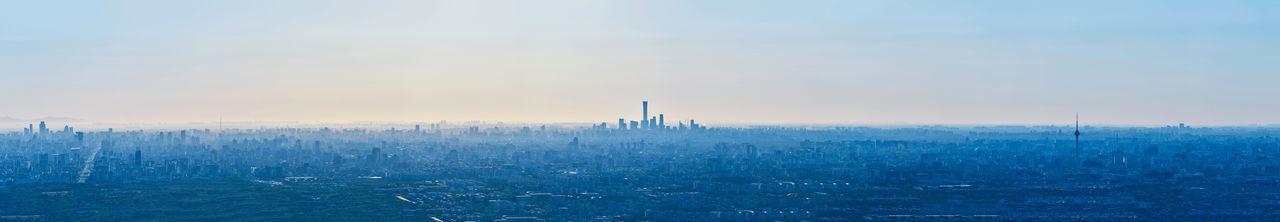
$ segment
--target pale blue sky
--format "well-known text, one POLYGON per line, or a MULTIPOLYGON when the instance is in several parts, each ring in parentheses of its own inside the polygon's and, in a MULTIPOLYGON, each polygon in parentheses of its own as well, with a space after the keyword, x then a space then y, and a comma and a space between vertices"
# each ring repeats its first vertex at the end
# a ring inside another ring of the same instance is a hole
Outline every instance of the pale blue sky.
POLYGON ((427 121, 450 120, 616 122, 616 118, 639 118, 639 100, 650 100, 653 113, 666 113, 673 121, 694 118, 705 122, 810 123, 1066 124, 1078 110, 1089 124, 1162 124, 1231 125, 1280 123, 1280 22, 1280 1, 898 1, 305 1, 0 1, 0 88, 0 116, 23 118, 62 116, 113 122, 172 122, 226 120, 347 121, 427 121))

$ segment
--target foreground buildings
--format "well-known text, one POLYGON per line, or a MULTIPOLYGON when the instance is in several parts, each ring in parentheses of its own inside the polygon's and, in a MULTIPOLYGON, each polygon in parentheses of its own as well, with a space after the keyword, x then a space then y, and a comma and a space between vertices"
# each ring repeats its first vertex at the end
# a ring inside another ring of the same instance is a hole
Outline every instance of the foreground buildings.
MULTIPOLYGON (((256 129, 74 132, 69 126, 60 132, 30 129, 0 135, 0 215, 12 219, 74 220, 88 218, 126 219, 149 201, 117 203, 112 198, 128 199, 161 194, 191 199, 190 190, 165 194, 168 184, 242 187, 234 190, 280 194, 283 209, 305 209, 304 203, 333 207, 348 202, 378 209, 315 213, 358 218, 459 221, 739 221, 744 220, 827 221, 872 220, 1280 220, 1280 170, 1280 127, 1193 128, 1184 126, 1155 128, 1085 127, 1078 158, 1069 126, 896 127, 892 128, 749 126, 673 130, 644 130, 576 126, 435 124, 408 130, 386 129, 276 128, 256 129), (68 207, 37 207, 23 203, 58 204, 61 197, 68 207)), ((225 192, 210 192, 207 199, 180 200, 175 205, 238 200, 225 192)), ((155 210, 148 215, 164 218, 201 215, 187 211, 155 210)), ((248 215, 306 217, 277 211, 254 209, 248 215)), ((670 128, 658 120, 633 126, 670 128)))

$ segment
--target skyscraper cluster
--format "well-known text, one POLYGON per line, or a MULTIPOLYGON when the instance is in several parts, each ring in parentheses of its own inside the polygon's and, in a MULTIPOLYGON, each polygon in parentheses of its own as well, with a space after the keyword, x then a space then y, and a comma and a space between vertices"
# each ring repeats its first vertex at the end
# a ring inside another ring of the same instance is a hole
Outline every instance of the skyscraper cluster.
MULTIPOLYGON (((44 121, 41 121, 38 126, 38 128, 34 125, 30 124, 25 128, 23 130, 24 135, 50 135, 55 132, 48 127, 44 121)), ((73 127, 68 126, 64 126, 63 130, 56 132, 57 133, 71 134, 75 132, 73 127)))
MULTIPOLYGON (((649 113, 649 105, 648 101, 642 101, 642 117, 638 120, 627 121, 625 118, 619 118, 617 128, 619 130, 696 130, 705 129, 705 126, 699 125, 693 120, 689 120, 688 125, 682 122, 678 122, 677 126, 672 127, 665 124, 665 114, 658 114, 652 117, 649 113)), ((603 122, 596 128, 607 129, 607 122, 603 122)))

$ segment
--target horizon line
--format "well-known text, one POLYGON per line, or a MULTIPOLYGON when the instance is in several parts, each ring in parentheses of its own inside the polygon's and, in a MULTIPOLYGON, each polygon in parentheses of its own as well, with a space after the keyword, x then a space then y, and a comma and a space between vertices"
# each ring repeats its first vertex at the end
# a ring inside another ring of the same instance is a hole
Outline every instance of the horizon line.
MULTIPOLYGON (((208 125, 212 126, 234 124, 226 129, 243 129, 247 126, 261 128, 378 128, 397 128, 387 125, 404 126, 438 124, 454 126, 463 125, 514 125, 518 126, 547 125, 574 125, 578 127, 610 122, 556 121, 516 121, 470 120, 406 121, 401 120, 393 121, 378 120, 362 121, 301 121, 279 120, 255 120, 227 121, 201 121, 169 122, 165 121, 149 122, 123 122, 69 121, 53 122, 74 128, 93 129, 122 128, 151 129, 175 128, 208 125)), ((928 127, 932 126, 951 127, 1000 127, 1004 126, 1031 127, 1057 126, 1070 127, 1069 123, 1052 124, 1048 123, 933 123, 852 121, 836 122, 760 122, 738 121, 699 121, 699 125, 706 125, 710 128, 761 127, 775 126, 786 127, 874 127, 928 127)), ((1086 123, 1081 126, 1096 127, 1146 128, 1178 127, 1180 123, 1163 124, 1101 123, 1086 123)), ((1266 127, 1280 127, 1280 123, 1253 123, 1251 124, 1220 124, 1182 125, 1188 128, 1266 127)), ((4 125, 0 129, 26 129, 26 124, 4 125)), ((35 124, 43 121, 34 120, 28 123, 24 121, 13 121, 7 123, 20 123, 35 124)), ((609 129, 614 129, 616 124, 609 124, 609 129)))

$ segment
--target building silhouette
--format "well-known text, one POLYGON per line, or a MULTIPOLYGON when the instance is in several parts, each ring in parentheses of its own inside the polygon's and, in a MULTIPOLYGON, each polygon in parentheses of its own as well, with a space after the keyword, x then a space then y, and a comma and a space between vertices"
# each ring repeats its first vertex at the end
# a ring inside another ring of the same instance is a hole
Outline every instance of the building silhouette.
MULTIPOLYGON (((687 130, 706 129, 702 126, 698 125, 691 120, 686 127, 684 122, 678 121, 677 120, 678 126, 667 127, 665 123, 665 114, 659 114, 655 116, 649 116, 648 101, 642 101, 642 115, 639 120, 627 122, 624 118, 619 118, 618 125, 618 130, 634 130, 638 129, 653 130, 687 130)), ((602 122, 599 128, 607 129, 602 122)))
POLYGON ((648 115, 648 101, 642 101, 643 112, 642 113, 641 121, 645 122, 641 123, 641 127, 647 129, 649 128, 649 122, 645 121, 649 118, 648 115))
POLYGON ((142 151, 141 153, 140 149, 135 149, 134 155, 133 158, 133 162, 135 167, 140 168, 142 167, 142 151))

